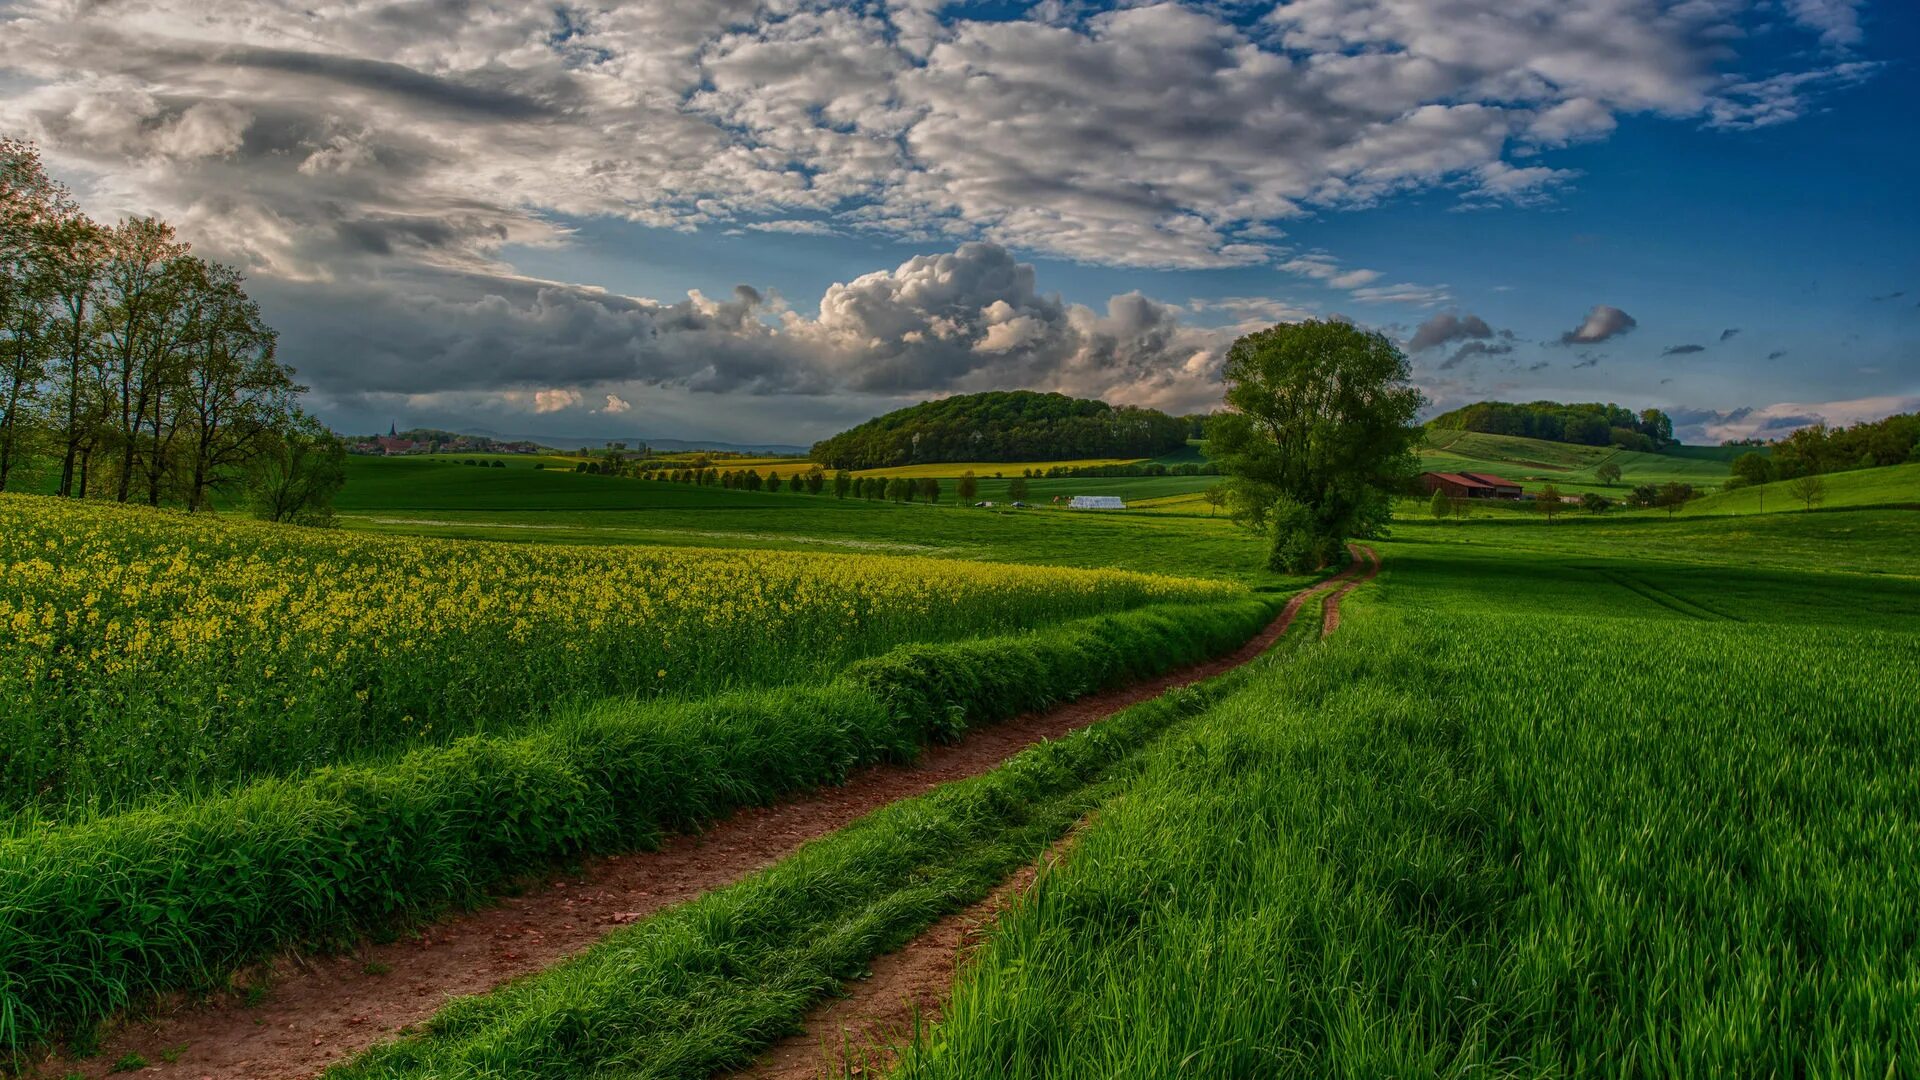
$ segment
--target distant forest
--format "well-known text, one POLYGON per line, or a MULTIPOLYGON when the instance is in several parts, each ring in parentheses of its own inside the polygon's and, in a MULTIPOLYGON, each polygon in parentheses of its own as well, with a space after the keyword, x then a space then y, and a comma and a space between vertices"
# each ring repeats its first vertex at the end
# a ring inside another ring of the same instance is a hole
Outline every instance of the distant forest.
POLYGON ((1180 418, 1152 409, 1112 406, 1097 400, 1077 399, 1058 393, 1012 391, 955 396, 890 412, 813 445, 811 459, 830 469, 861 469, 936 462, 1046 461, 1104 457, 1125 458, 1153 457, 1180 450, 1196 431, 1197 418, 1180 418))
POLYGON ((1537 401, 1528 403, 1480 402, 1442 414, 1426 422, 1429 429, 1455 429, 1593 446, 1613 445, 1632 450, 1657 451, 1675 443, 1671 419, 1658 409, 1643 409, 1639 413, 1613 404, 1537 401))
POLYGON ((1920 413, 1905 413, 1834 429, 1822 423, 1802 428, 1773 443, 1767 475, 1760 475, 1759 481, 1804 475, 1909 463, 1920 463, 1920 413))

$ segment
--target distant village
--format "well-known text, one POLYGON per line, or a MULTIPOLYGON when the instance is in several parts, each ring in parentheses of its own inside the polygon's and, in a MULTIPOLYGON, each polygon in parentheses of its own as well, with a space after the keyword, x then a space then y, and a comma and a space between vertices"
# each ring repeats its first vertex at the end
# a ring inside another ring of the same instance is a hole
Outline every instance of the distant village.
POLYGON ((350 437, 347 441, 349 453, 376 456, 397 456, 445 453, 537 454, 550 452, 548 448, 530 441, 502 441, 483 436, 461 434, 433 429, 412 429, 403 433, 391 428, 388 434, 362 437, 350 437))

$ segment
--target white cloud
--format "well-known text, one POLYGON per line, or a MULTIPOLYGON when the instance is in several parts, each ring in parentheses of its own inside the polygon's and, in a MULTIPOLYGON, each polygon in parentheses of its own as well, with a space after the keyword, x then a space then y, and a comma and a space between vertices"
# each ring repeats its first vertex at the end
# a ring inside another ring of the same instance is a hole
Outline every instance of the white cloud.
POLYGON ((533 405, 535 414, 543 414, 557 412, 572 408, 580 404, 582 398, 579 392, 567 389, 544 389, 533 393, 533 405))
POLYGON ((1839 426, 1879 419, 1899 413, 1920 411, 1920 395, 1888 395, 1826 402, 1783 402, 1757 407, 1743 407, 1731 410, 1680 408, 1669 410, 1675 422, 1676 434, 1686 441, 1719 443, 1723 441, 1756 437, 1766 439, 1783 437, 1795 430, 1817 423, 1839 426))
POLYGON ((599 411, 609 414, 619 414, 629 412, 632 408, 631 403, 615 394, 609 393, 605 395, 605 406, 599 411))

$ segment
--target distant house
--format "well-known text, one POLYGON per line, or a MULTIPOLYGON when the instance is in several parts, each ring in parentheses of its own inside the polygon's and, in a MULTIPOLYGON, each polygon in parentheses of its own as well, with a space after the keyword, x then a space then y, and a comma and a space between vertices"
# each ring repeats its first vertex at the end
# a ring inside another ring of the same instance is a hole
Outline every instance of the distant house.
POLYGON ((1430 493, 1438 489, 1451 498, 1522 499, 1523 490, 1520 484, 1497 476, 1471 472, 1425 472, 1421 477, 1423 488, 1430 493))
POLYGON ((1069 503, 1069 508, 1076 509, 1085 509, 1120 510, 1126 508, 1123 500, 1116 496, 1097 496, 1074 496, 1069 503))

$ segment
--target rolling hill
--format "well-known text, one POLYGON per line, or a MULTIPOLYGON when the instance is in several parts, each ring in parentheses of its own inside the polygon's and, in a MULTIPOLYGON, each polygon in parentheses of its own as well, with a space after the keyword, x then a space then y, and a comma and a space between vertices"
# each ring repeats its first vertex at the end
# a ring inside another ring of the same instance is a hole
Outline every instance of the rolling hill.
MULTIPOLYGON (((1824 478, 1826 491, 1820 506, 1827 508, 1899 507, 1920 508, 1920 464, 1906 464, 1827 474, 1824 478)), ((1790 480, 1719 492, 1688 504, 1679 512, 1685 515, 1748 514, 1806 510, 1805 504, 1789 493, 1790 480)))
POLYGON ((1720 448, 1677 447, 1678 452, 1653 453, 1458 430, 1430 429, 1420 452, 1422 469, 1441 471, 1476 471, 1504 477, 1532 489, 1551 483, 1566 493, 1599 492, 1618 496, 1637 484, 1676 482, 1692 484, 1697 488, 1719 487, 1729 475, 1728 462, 1716 455, 1696 453, 1720 448), (1622 479, 1612 487, 1602 484, 1594 473, 1607 462, 1620 466, 1622 479))

